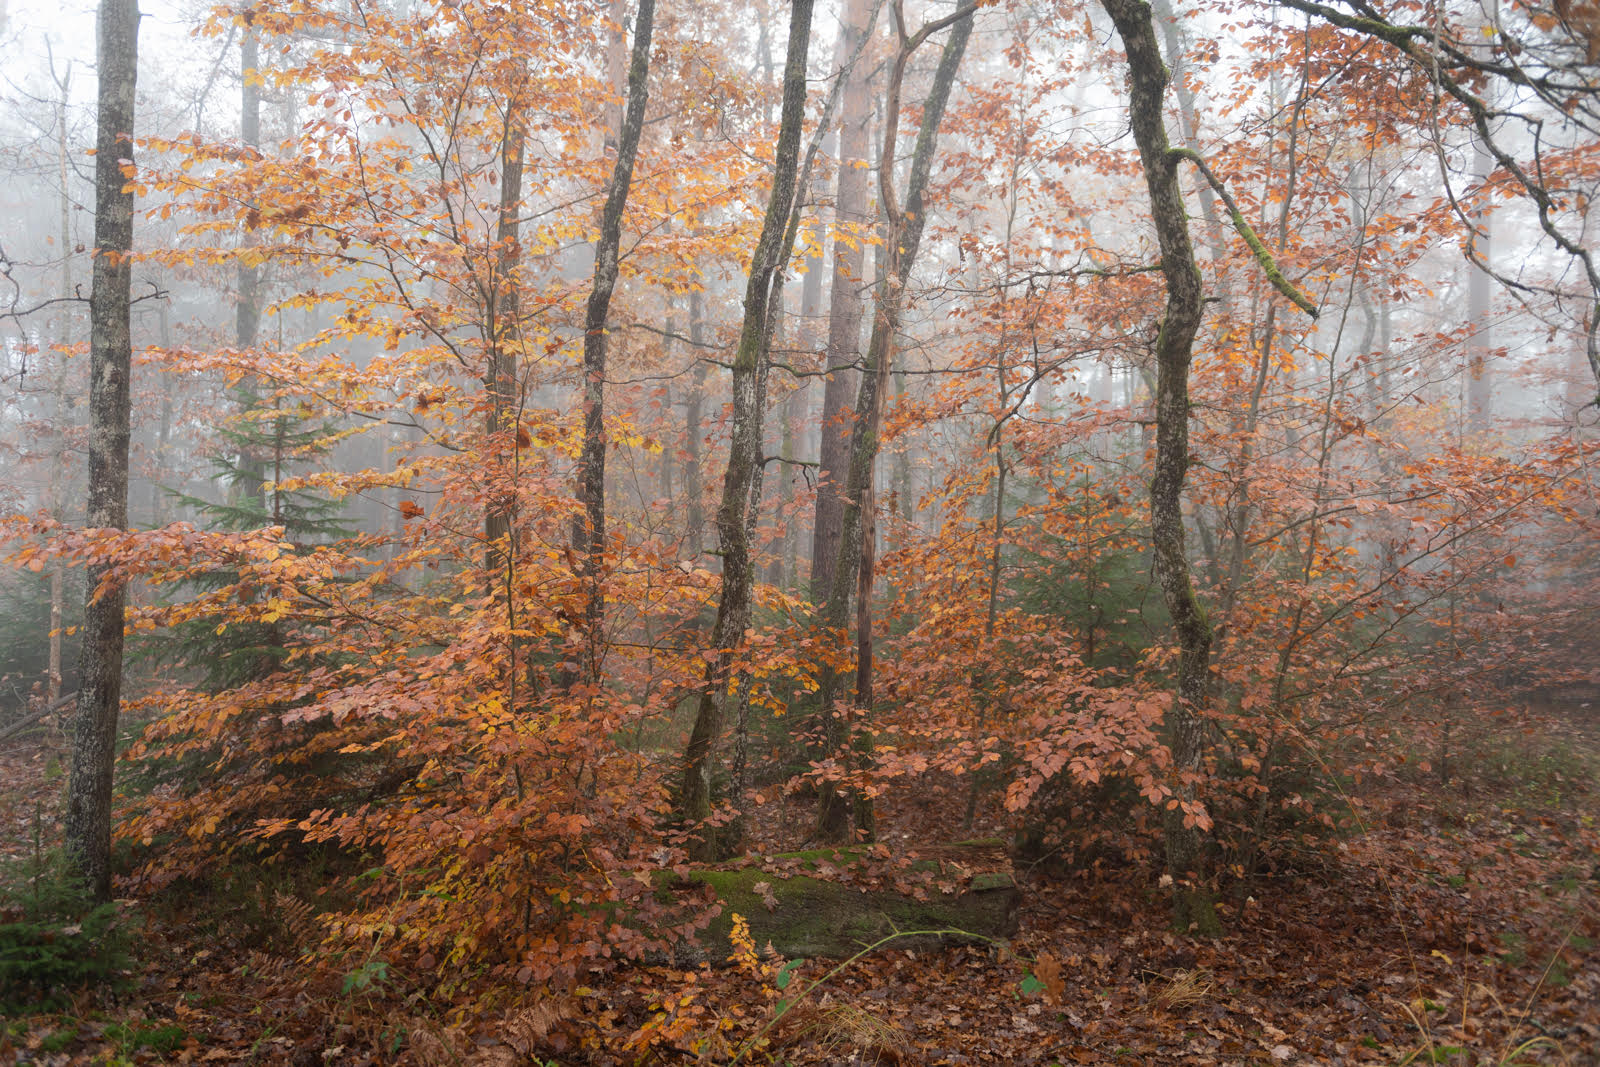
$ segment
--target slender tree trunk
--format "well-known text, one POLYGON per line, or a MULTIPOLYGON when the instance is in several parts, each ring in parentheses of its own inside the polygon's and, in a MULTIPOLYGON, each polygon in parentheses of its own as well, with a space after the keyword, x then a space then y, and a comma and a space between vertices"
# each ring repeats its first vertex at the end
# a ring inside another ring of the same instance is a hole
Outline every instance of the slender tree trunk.
POLYGON ((774 278, 788 259, 792 238, 790 212, 796 193, 799 150, 803 129, 812 0, 793 0, 783 85, 783 100, 772 190, 747 282, 741 335, 733 366, 733 419, 729 453, 717 523, 723 563, 722 586, 712 637, 715 660, 708 666, 685 759, 685 769, 679 793, 679 809, 685 818, 701 826, 692 852, 699 859, 713 858, 723 851, 717 830, 710 823, 715 746, 723 728, 723 702, 728 698, 735 662, 750 619, 753 578, 747 515, 762 439, 762 411, 759 399, 760 370, 771 335, 770 305, 774 278))
MULTIPOLYGON (((795 496, 794 461, 797 457, 796 428, 804 418, 806 393, 803 387, 792 387, 785 396, 780 416, 779 456, 783 461, 777 507, 781 509, 790 508, 795 496)), ((787 587, 796 583, 796 559, 799 541, 799 525, 791 511, 781 522, 781 539, 771 571, 772 584, 787 587)))
POLYGON ((607 354, 607 315, 618 275, 622 217, 628 195, 648 98, 648 72, 655 0, 639 0, 628 80, 627 112, 621 122, 615 161, 607 199, 602 213, 592 288, 586 307, 584 357, 584 394, 585 436, 578 464, 579 496, 585 510, 576 533, 587 590, 585 626, 588 640, 587 677, 592 683, 598 676, 604 607, 603 566, 606 539, 604 394, 607 354))
MULTIPOLYGON (((1468 429, 1475 444, 1484 445, 1482 437, 1490 428, 1492 416, 1492 380, 1489 365, 1489 353, 1493 346, 1492 309, 1492 280, 1488 271, 1468 261, 1468 302, 1467 317, 1470 325, 1468 381, 1467 385, 1468 429)), ((1473 221, 1478 232, 1474 242, 1475 251, 1481 256, 1485 267, 1492 268, 1492 203, 1487 188, 1496 166, 1494 159, 1480 139, 1474 143, 1474 176, 1479 182, 1481 203, 1473 221)))
MULTIPOLYGON (((259 39, 254 31, 246 30, 243 36, 241 51, 241 103, 240 136, 245 145, 256 148, 260 145, 260 106, 259 39)), ((260 320, 259 269, 248 259, 241 256, 237 268, 236 338, 240 348, 248 348, 256 343, 260 320)), ((247 235, 246 244, 255 244, 254 240, 247 235)))
POLYGON ((699 353, 704 340, 704 314, 701 293, 695 291, 690 294, 689 319, 689 334, 694 353, 695 364, 689 393, 685 401, 684 482, 687 507, 686 533, 691 561, 698 565, 704 550, 704 530, 705 524, 703 470, 701 447, 703 406, 707 381, 707 364, 699 353))
POLYGON ((525 131, 518 100, 507 100, 507 116, 501 144, 501 167, 495 268, 486 292, 488 358, 484 376, 490 403, 486 428, 490 444, 489 452, 496 460, 490 496, 485 513, 485 564, 491 580, 503 579, 508 587, 513 578, 508 571, 514 556, 511 544, 515 507, 515 476, 502 480, 498 475, 508 464, 514 468, 518 457, 515 434, 519 403, 517 346, 520 340, 520 296, 516 274, 520 263, 520 219, 525 131))
MULTIPOLYGON (((98 86, 95 242, 91 303, 89 463, 87 525, 92 528, 123 529, 127 521, 131 354, 130 301, 134 198, 123 168, 132 166, 139 10, 136 0, 101 0, 97 29, 98 86)), ((109 899, 111 806, 116 727, 121 697, 125 591, 119 583, 103 584, 106 567, 88 567, 80 671, 81 676, 66 825, 67 849, 72 862, 97 900, 109 899)))
MULTIPOLYGON (((842 632, 846 627, 852 586, 857 594, 857 659, 855 705, 864 714, 873 703, 873 654, 871 600, 876 545, 874 471, 905 286, 919 248, 926 217, 923 201, 936 150, 942 117, 972 29, 972 7, 923 26, 914 36, 906 37, 900 4, 895 2, 895 19, 901 39, 885 102, 885 126, 879 172, 880 197, 885 218, 884 267, 876 295, 876 313, 856 405, 845 491, 846 502, 838 553, 822 618, 823 625, 842 632), (902 209, 893 191, 893 175, 903 73, 910 56, 933 32, 953 25, 926 100, 902 209)), ((857 790, 848 796, 829 782, 820 789, 817 835, 824 840, 836 841, 848 838, 853 815, 856 833, 871 837, 874 818, 869 798, 857 790)), ((847 723, 834 711, 842 680, 825 671, 820 691, 830 751, 838 753, 852 748, 847 723)))
MULTIPOLYGON (((55 332, 58 344, 70 345, 72 316, 67 302, 72 295, 70 200, 68 181, 67 106, 72 66, 68 64, 64 73, 57 79, 59 91, 56 114, 58 169, 58 246, 61 256, 57 296, 63 302, 57 318, 55 332)), ((63 675, 62 623, 65 604, 65 562, 57 560, 51 569, 47 694, 48 704, 54 704, 60 699, 63 675)), ((68 476, 66 463, 67 449, 58 445, 52 460, 49 491, 52 517, 63 520, 62 489, 68 476)), ((59 434, 65 429, 69 407, 66 396, 64 360, 57 358, 52 397, 52 424, 59 434)))
POLYGON ((836 48, 837 62, 844 68, 835 221, 838 226, 855 228, 854 238, 835 240, 822 407, 818 479, 813 528, 811 583, 813 598, 820 603, 831 591, 842 529, 844 506, 843 490, 849 455, 849 397, 855 391, 863 310, 862 285, 866 229, 872 220, 867 209, 868 124, 872 110, 869 64, 848 59, 860 51, 871 21, 871 0, 846 0, 843 29, 836 48))
POLYGON ((1167 292, 1164 318, 1157 341, 1156 458, 1150 492, 1152 533, 1156 573, 1177 632, 1180 651, 1176 694, 1165 720, 1175 768, 1174 797, 1165 817, 1167 866, 1174 883, 1174 918, 1177 928, 1215 934, 1221 929, 1207 885, 1206 840, 1199 828, 1195 783, 1204 759, 1211 628, 1190 580, 1181 499, 1188 465, 1189 374, 1193 342, 1201 320, 1202 292, 1177 171, 1179 157, 1170 152, 1163 114, 1167 74, 1156 40, 1149 4, 1141 0, 1101 0, 1125 45, 1129 70, 1130 118, 1148 188, 1167 292))
MULTIPOLYGON (((241 237, 242 249, 236 267, 235 342, 242 351, 257 345, 260 323, 260 269, 249 257, 248 250, 259 243, 254 233, 246 229, 241 237)), ((254 31, 246 30, 241 41, 240 71, 241 81, 240 139, 246 145, 256 149, 260 144, 260 106, 259 39, 254 31)), ((238 463, 241 476, 229 493, 238 501, 250 501, 262 506, 267 482, 266 458, 255 444, 242 443, 238 463)), ((241 407, 247 410, 261 405, 260 384, 254 374, 244 378, 236 394, 241 407)))

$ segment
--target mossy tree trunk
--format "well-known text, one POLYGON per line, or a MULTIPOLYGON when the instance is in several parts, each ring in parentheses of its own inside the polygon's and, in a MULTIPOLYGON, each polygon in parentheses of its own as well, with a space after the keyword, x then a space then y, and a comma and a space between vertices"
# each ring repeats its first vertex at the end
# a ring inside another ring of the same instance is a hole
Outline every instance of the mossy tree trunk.
MULTIPOLYGON (((97 26, 98 88, 95 243, 91 297, 90 374, 91 378, 87 525, 92 528, 126 529, 130 425, 131 327, 131 250, 133 246, 134 195, 123 168, 132 166, 139 13, 136 0, 101 0, 97 26)), ((111 897, 110 843, 113 772, 123 666, 125 592, 118 581, 101 585, 109 568, 97 564, 88 569, 80 664, 81 678, 66 823, 66 845, 72 863, 97 900, 111 897)))
POLYGON ((604 608, 603 569, 606 538, 604 392, 607 361, 607 317, 618 274, 622 217, 628 196, 648 99, 648 79, 654 0, 640 0, 635 22, 634 39, 628 75, 628 100, 617 138, 617 150, 606 201, 602 210, 593 279, 585 316, 583 409, 585 425, 584 439, 578 463, 578 494, 584 510, 575 533, 586 589, 585 628, 587 635, 585 677, 592 682, 598 678, 604 608))
POLYGON ((751 613, 753 576, 747 515, 762 443, 761 368, 770 339, 772 280, 787 259, 792 235, 789 216, 796 193, 800 143, 803 132, 812 0, 796 0, 792 5, 773 185, 747 282, 741 334, 732 369, 733 410, 729 455, 716 522, 722 557, 722 584, 712 636, 715 658, 708 665, 687 750, 678 800, 680 814, 700 830, 691 851, 699 860, 718 857, 724 845, 710 820, 716 743, 722 732, 725 702, 738 696, 729 691, 751 613))
POLYGON ((1175 696, 1165 720, 1175 770, 1175 794, 1165 815, 1166 862, 1173 881, 1175 926, 1204 933, 1218 933, 1219 923, 1208 886, 1207 839, 1201 830, 1195 783, 1204 759, 1211 628, 1192 584, 1185 546, 1182 498, 1188 463, 1189 377, 1193 346, 1202 315, 1202 291, 1178 175, 1179 156, 1170 151, 1162 108, 1169 76, 1157 44, 1150 5, 1143 0, 1101 0, 1124 43, 1129 71, 1130 119, 1149 194, 1168 296, 1157 341, 1156 457, 1149 495, 1156 573, 1178 637, 1180 655, 1175 696))
MULTIPOLYGON (((905 33, 901 3, 894 3, 894 15, 901 42, 890 78, 884 109, 885 129, 879 169, 880 197, 885 220, 884 260, 871 336, 856 403, 844 495, 845 505, 836 561, 822 611, 822 624, 838 631, 846 630, 852 590, 856 596, 857 663, 854 705, 864 713, 873 703, 873 660, 871 594, 875 569, 875 517, 874 468, 906 283, 917 254, 925 222, 924 197, 936 150, 942 117, 972 29, 972 6, 927 24, 910 37, 905 33), (929 36, 953 24, 923 109, 923 115, 902 205, 894 190, 894 163, 903 76, 908 59, 929 36)), ((870 840, 874 830, 871 800, 859 790, 842 791, 829 782, 820 789, 817 835, 823 841, 843 841, 854 833, 870 840)), ((819 693, 831 753, 849 752, 854 744, 848 722, 833 707, 841 695, 842 678, 825 670, 819 693)))

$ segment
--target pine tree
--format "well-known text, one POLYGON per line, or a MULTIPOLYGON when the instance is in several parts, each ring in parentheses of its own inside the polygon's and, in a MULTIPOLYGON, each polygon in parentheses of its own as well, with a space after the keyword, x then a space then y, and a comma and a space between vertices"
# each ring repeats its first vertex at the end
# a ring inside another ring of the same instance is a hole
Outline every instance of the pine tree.
MULTIPOLYGON (((239 532, 281 526, 286 538, 299 549, 349 536, 352 532, 340 516, 341 504, 303 489, 281 488, 292 469, 326 453, 332 428, 309 417, 309 408, 286 409, 277 397, 269 401, 246 387, 234 393, 240 412, 233 425, 222 427, 219 432, 226 447, 212 460, 214 483, 227 491, 220 502, 172 491, 173 497, 201 516, 210 529, 239 532)), ((274 672, 286 651, 283 632, 279 623, 231 623, 219 633, 214 620, 198 619, 175 628, 153 651, 162 662, 187 664, 200 672, 199 683, 210 692, 219 692, 262 678, 274 672)), ((237 584, 238 574, 220 569, 196 583, 200 590, 216 590, 237 584)))

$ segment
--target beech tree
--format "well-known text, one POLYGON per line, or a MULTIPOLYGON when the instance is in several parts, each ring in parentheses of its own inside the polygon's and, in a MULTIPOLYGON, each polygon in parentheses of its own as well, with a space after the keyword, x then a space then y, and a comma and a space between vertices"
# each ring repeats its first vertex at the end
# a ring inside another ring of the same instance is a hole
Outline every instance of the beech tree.
POLYGON ((617 279, 622 217, 627 201, 647 106, 650 50, 655 0, 640 0, 635 23, 632 56, 628 70, 627 108, 618 130, 616 157, 600 222, 600 232, 595 251, 594 280, 586 306, 584 325, 584 440, 578 471, 584 514, 579 521, 577 542, 584 557, 583 568, 589 584, 585 617, 589 643, 587 671, 590 681, 597 680, 604 596, 601 585, 606 541, 605 480, 606 431, 604 418, 607 363, 607 318, 617 279))
POLYGON ((793 0, 783 80, 783 99, 772 186, 748 275, 738 344, 733 365, 733 407, 729 455, 716 522, 722 558, 722 584, 711 639, 712 654, 698 698, 694 723, 686 752, 679 806, 685 817, 697 825, 699 836, 691 852, 706 859, 723 852, 711 815, 713 753, 724 724, 723 710, 734 675, 734 663, 750 622, 755 573, 750 553, 749 509, 752 505, 752 483, 761 460, 763 411, 758 382, 771 338, 769 318, 774 276, 785 268, 795 236, 789 219, 796 192, 806 93, 806 77, 812 7, 811 0, 793 0))
MULTIPOLYGON (((658 5, 652 0, 458 0, 436 5, 299 0, 216 9, 202 31, 243 66, 239 121, 150 122, 133 185, 128 117, 109 120, 99 191, 145 204, 139 261, 185 295, 139 365, 173 406, 132 437, 184 457, 148 529, 131 530, 114 485, 117 405, 127 455, 129 308, 115 210, 100 205, 93 343, 96 493, 87 529, 64 521, 46 459, 64 460, 74 427, 32 380, 69 363, 28 320, 28 302, 72 296, 39 234, 4 238, 0 449, 37 473, 2 487, 6 601, 32 577, 83 566, 94 582, 82 735, 72 786, 74 855, 106 891, 104 777, 120 682, 142 786, 109 821, 129 858, 118 891, 254 897, 298 962, 251 972, 357 1020, 328 1040, 404 1031, 417 1060, 470 1061, 491 1021, 515 1056, 744 1061, 783 1053, 781 1032, 720 998, 732 976, 776 1004, 795 967, 760 954, 752 926, 811 956, 950 922, 947 906, 1012 922, 1011 859, 1029 864, 1042 894, 1076 895, 1084 869, 1155 969, 1189 966, 1183 935, 1215 934, 1230 894, 1307 907, 1303 861, 1355 862, 1350 813, 1397 786, 1449 789, 1483 732, 1525 694, 1598 683, 1581 650, 1594 621, 1591 304, 1587 207, 1598 189, 1586 6, 1443 4, 1425 25, 1382 3, 1248 3, 1220 18, 1163 0, 1058 5, 878 2, 658 5), (124 630, 136 643, 199 634, 158 671, 109 659, 124 630), (1178 933, 1120 885, 1167 879, 1178 933), (821 900, 826 939, 783 926, 821 900), (1494 271, 1516 296, 1490 302, 1469 271, 1494 271), (806 384, 824 376, 822 416, 806 418, 806 384), (308 522, 325 502, 348 526, 308 522)), ((991 989, 1054 999, 1073 980, 1051 930, 991 989)), ((1117 969, 1086 944, 1076 961, 1111 985, 1117 969)), ((1559 832, 1586 845, 1594 829, 1568 818, 1559 832)), ((1193 971, 1229 965, 1200 945, 1193 971)))
MULTIPOLYGON (((133 137, 139 13, 136 0, 102 0, 97 23, 98 102, 95 177, 95 251, 91 300, 88 508, 86 526, 113 532, 127 527, 128 462, 132 357, 130 314, 134 200, 133 188, 133 137)), ((98 899, 109 899, 113 776, 116 731, 122 695, 125 597, 123 582, 108 565, 90 567, 80 660, 80 685, 71 772, 67 830, 67 848, 88 887, 98 899)))

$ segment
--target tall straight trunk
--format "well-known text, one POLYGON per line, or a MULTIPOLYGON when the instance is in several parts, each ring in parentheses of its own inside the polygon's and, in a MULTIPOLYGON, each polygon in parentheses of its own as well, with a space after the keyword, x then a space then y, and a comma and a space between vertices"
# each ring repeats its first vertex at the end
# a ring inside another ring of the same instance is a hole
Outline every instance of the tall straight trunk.
POLYGON ((703 470, 701 448, 703 407, 708 373, 707 362, 697 354, 704 342, 704 313, 702 296, 697 290, 690 293, 689 316, 689 337, 695 352, 695 364, 689 393, 685 401, 684 482, 687 507, 686 534, 691 561, 698 565, 704 550, 704 530, 705 524, 703 470))
POLYGON ((728 699, 735 661, 750 621, 753 578, 747 516, 762 438, 762 409, 759 400, 760 371, 771 335, 772 281, 788 259, 792 238, 789 215, 795 196, 806 96, 807 56, 813 0, 793 0, 783 83, 783 99, 772 189, 747 281, 741 334, 732 369, 733 406, 731 438, 717 525, 722 557, 722 585, 712 637, 715 659, 708 665, 686 754, 678 805, 683 817, 700 826, 691 852, 699 859, 713 858, 724 850, 717 831, 710 823, 715 746, 722 730, 724 700, 728 699))
MULTIPOLYGON (((519 400, 517 347, 520 340, 520 296, 516 275, 520 262, 520 219, 525 131, 518 100, 507 100, 507 116, 501 144, 501 169, 494 271, 486 292, 488 357, 484 378, 490 401, 486 429, 497 468, 516 461, 515 432, 519 400)), ((496 478, 485 511, 485 564, 491 581, 503 579, 508 589, 513 577, 507 572, 514 555, 510 545, 515 509, 515 478, 503 485, 496 478)))
POLYGON ((586 308, 584 352, 584 395, 585 435, 578 465, 578 493, 585 510, 576 532, 586 589, 587 677, 592 682, 597 679, 604 609, 603 562, 606 541, 604 393, 607 355, 607 317, 618 274, 622 216, 627 200, 648 98, 648 72, 655 0, 639 0, 628 80, 628 99, 617 142, 617 152, 606 202, 601 216, 592 287, 586 308))
MULTIPOLYGON (((57 295, 62 302, 55 329, 57 342, 66 347, 71 341, 71 313, 67 302, 72 295, 70 199, 68 180, 67 106, 72 66, 68 64, 64 73, 57 79, 59 92, 56 115, 58 180, 58 246, 61 256, 57 295)), ((53 705, 60 698, 63 674, 62 622, 65 604, 65 563, 57 559, 52 568, 50 591, 50 628, 48 653, 47 701, 53 705)), ((67 479, 66 448, 57 447, 52 460, 50 485, 51 513, 57 520, 63 519, 62 488, 67 479)), ((58 359, 52 395, 52 424, 60 433, 66 426, 66 413, 69 408, 66 396, 64 361, 58 359)))
MULTIPOLYGON (((127 521, 131 354, 130 301, 134 198, 123 168, 132 166, 139 11, 136 0, 101 0, 97 25, 98 105, 97 124, 95 247, 91 296, 89 461, 87 525, 92 528, 124 529, 127 521)), ((110 899, 110 837, 113 770, 122 678, 125 591, 119 583, 106 583, 107 567, 89 566, 80 663, 80 685, 66 824, 66 844, 71 861, 96 899, 110 899)))
MULTIPOLYGON (((944 111, 972 29, 972 6, 924 26, 914 36, 906 37, 899 0, 893 8, 901 43, 890 78, 885 105, 885 126, 879 172, 879 189, 885 224, 883 272, 876 290, 876 313, 856 403, 845 488, 845 507, 837 556, 822 618, 824 626, 845 630, 852 588, 856 593, 857 658, 855 704, 864 713, 873 704, 873 655, 871 601, 876 549, 874 470, 879 447, 879 435, 907 280, 918 251, 926 217, 924 200, 944 111), (902 209, 894 192, 893 177, 902 81, 906 64, 915 50, 933 33, 955 24, 944 48, 923 112, 902 209)), ((818 836, 830 841, 848 838, 853 815, 857 834, 872 837, 873 815, 869 799, 861 792, 850 796, 825 783, 819 799, 818 836)), ((826 670, 820 690, 829 746, 836 753, 850 746, 849 730, 833 709, 842 680, 826 670)))
MULTIPOLYGON (((243 144, 253 148, 260 148, 260 108, 259 39, 254 31, 246 30, 242 39, 241 56, 241 105, 240 134, 243 144)), ((256 343, 260 319, 259 268, 248 259, 241 256, 237 268, 236 340, 240 348, 248 348, 256 343)), ((255 244, 248 235, 245 242, 255 244)))
MULTIPOLYGON (((1239 443, 1237 492, 1225 515, 1225 534, 1230 538, 1225 579, 1221 582, 1220 618, 1224 626, 1231 621, 1248 562, 1253 505, 1252 478, 1257 435, 1266 388, 1271 381, 1279 304, 1271 298, 1263 318, 1252 386, 1236 436, 1239 443)), ((1284 163, 1274 169, 1282 174, 1283 187, 1271 196, 1278 204, 1276 239, 1278 248, 1286 247, 1299 184, 1298 163, 1299 129, 1309 98, 1310 76, 1310 47, 1305 49, 1293 105, 1288 110, 1289 122, 1284 163)), ((1215 218, 1214 202, 1207 199, 1208 222, 1215 218)), ((1208 196, 1213 192, 1203 179, 1197 184, 1208 196)), ((1169 45, 1176 40, 1169 32, 1169 45)))
POLYGON ((867 209, 868 125, 872 110, 869 64, 848 59, 862 50, 872 20, 871 0, 846 0, 843 29, 836 48, 843 83, 835 221, 839 227, 850 226, 857 232, 849 239, 835 239, 819 447, 819 481, 814 511, 811 583, 813 598, 820 603, 831 589, 843 523, 844 503, 843 491, 849 455, 849 399, 856 386, 863 304, 862 285, 866 228, 872 221, 867 209))
POLYGON ((1494 158, 1480 139, 1474 142, 1473 173, 1478 182, 1482 201, 1473 221, 1477 231, 1473 246, 1485 265, 1481 268, 1473 261, 1468 262, 1468 320, 1470 327, 1467 394, 1468 428, 1476 443, 1481 443, 1481 437, 1489 430, 1492 417, 1492 382, 1488 357, 1493 344, 1493 332, 1491 323, 1492 297, 1492 202, 1488 187, 1496 166, 1494 158))
MULTIPOLYGON (((240 139, 245 145, 258 149, 260 144, 260 108, 259 39, 254 31, 246 30, 241 43, 240 69, 241 83, 240 139)), ((245 253, 237 261, 236 272, 235 342, 240 349, 249 349, 257 343, 260 323, 260 270, 245 253)), ((236 502, 251 501, 261 505, 265 499, 265 487, 268 482, 265 458, 254 445, 242 444, 238 467, 241 476, 230 491, 236 502)), ((241 406, 252 407, 260 403, 258 380, 253 375, 245 377, 238 394, 241 406)), ((253 232, 247 229, 241 238, 245 250, 259 243, 253 232)))
POLYGON ((1193 778, 1200 772, 1204 759, 1211 628, 1192 584, 1185 546, 1182 498, 1188 463, 1189 375, 1194 339, 1202 318, 1202 291, 1177 170, 1179 156, 1171 153, 1162 110, 1168 76, 1157 43, 1149 4, 1142 0, 1101 0, 1124 43, 1129 71, 1130 119, 1147 186, 1167 290, 1164 318, 1157 341, 1156 456, 1150 491, 1151 522, 1156 574, 1177 633, 1180 653, 1175 697, 1165 718, 1175 771, 1173 804, 1165 814, 1166 860, 1174 891, 1174 920, 1177 928, 1215 934, 1221 928, 1206 882, 1206 841, 1187 805, 1197 802, 1193 778))
MULTIPOLYGON (((794 498, 793 462, 797 457, 796 427, 805 419, 806 390, 802 387, 792 387, 785 396, 780 416, 779 456, 783 462, 782 478, 778 507, 788 509, 794 498)), ((799 525, 792 514, 787 514, 781 524, 781 538, 771 572, 773 585, 789 586, 796 582, 796 559, 799 541, 799 525)))

